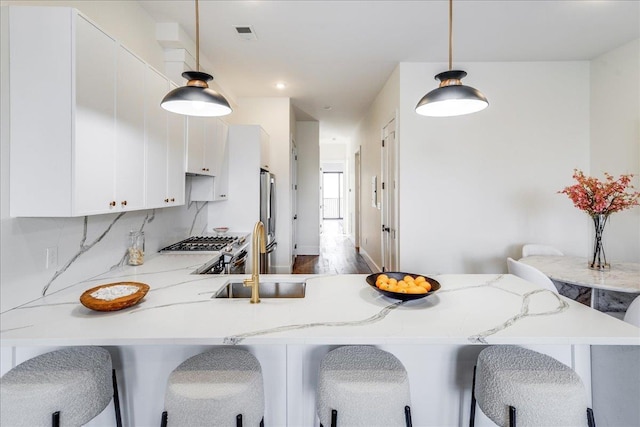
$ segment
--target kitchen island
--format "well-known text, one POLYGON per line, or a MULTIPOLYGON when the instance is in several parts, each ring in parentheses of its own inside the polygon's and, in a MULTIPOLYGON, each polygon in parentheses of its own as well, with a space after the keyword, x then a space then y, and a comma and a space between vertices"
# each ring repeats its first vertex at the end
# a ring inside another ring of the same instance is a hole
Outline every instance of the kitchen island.
POLYGON ((366 283, 364 275, 323 276, 263 275, 261 281, 307 281, 305 298, 262 299, 261 304, 250 304, 248 299, 222 299, 212 298, 229 280, 238 281, 247 276, 201 275, 191 274, 208 260, 206 255, 158 255, 141 266, 114 270, 1 314, 2 373, 23 359, 51 348, 72 345, 100 345, 111 349, 123 385, 122 398, 125 417, 131 426, 157 425, 162 408, 164 388, 169 372, 185 359, 213 345, 239 345, 252 351, 262 364, 267 398, 265 425, 307 426, 313 424, 315 384, 318 366, 325 353, 336 346, 351 344, 376 345, 397 355, 409 371, 412 391, 414 425, 459 425, 466 418, 472 369, 475 358, 484 345, 499 344, 523 345, 550 354, 577 370, 589 388, 590 370, 589 345, 640 345, 640 329, 508 274, 456 275, 433 276, 443 288, 425 298, 404 302, 384 297, 366 283), (101 284, 122 281, 144 282, 150 286, 150 291, 139 305, 115 312, 95 312, 81 305, 78 298, 85 290, 101 284))

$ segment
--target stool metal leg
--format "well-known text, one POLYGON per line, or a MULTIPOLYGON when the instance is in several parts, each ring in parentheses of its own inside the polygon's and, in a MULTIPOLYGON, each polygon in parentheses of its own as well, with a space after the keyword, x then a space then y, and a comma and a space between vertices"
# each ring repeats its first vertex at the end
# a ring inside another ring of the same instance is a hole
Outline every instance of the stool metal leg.
POLYGON ((476 404, 475 393, 476 371, 477 366, 474 366, 473 374, 472 387, 471 401, 470 416, 469 427, 474 427, 475 421, 475 416, 476 404))
POLYGON ((591 427, 596 427, 595 419, 594 416, 592 408, 587 408, 587 414, 588 426, 591 427))
POLYGON ((167 427, 168 417, 167 411, 163 411, 161 419, 161 427, 167 427))
POLYGON ((509 406, 509 427, 516 427, 516 408, 512 406, 509 406))
POLYGON ((60 413, 61 412, 57 411, 52 414, 52 427, 59 427, 60 423, 60 413))
POLYGON ((120 407, 118 387, 117 383, 116 372, 114 368, 112 371, 112 378, 114 394, 113 394, 115 413, 116 419, 116 423, 117 427, 122 427, 121 411, 120 407))
POLYGON ((241 427, 243 426, 242 415, 243 414, 238 414, 236 417, 236 427, 241 427))
POLYGON ((260 422, 260 427, 264 427, 264 418, 262 418, 260 422))
POLYGON ((337 427, 337 410, 333 409, 331 415, 331 427, 337 427))
POLYGON ((404 410, 405 414, 405 419, 406 427, 412 427, 412 423, 410 407, 409 406, 405 406, 404 410))

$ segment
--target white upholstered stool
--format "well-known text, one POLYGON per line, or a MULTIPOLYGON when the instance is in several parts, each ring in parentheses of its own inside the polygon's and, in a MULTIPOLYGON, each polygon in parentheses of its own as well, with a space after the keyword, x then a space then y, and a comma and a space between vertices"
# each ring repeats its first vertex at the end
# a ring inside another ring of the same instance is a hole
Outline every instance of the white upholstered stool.
POLYGON ((121 427, 121 421, 117 390, 117 385, 110 355, 105 349, 98 347, 70 347, 40 355, 25 361, 7 372, 0 380, 0 423, 3 427, 26 426, 30 427, 41 426, 77 426, 84 425, 103 411, 113 396, 116 415, 116 424, 121 427))
POLYGON ((409 382, 407 372, 402 364, 395 356, 374 347, 364 346, 344 346, 329 352, 324 358, 320 367, 317 398, 317 410, 321 426, 331 427, 364 426, 368 427, 379 426, 389 427, 396 426, 411 426, 409 382))
POLYGON ((191 357, 177 367, 169 376, 165 397, 165 411, 162 417, 162 426, 263 426, 264 404, 264 393, 261 367, 257 359, 248 351, 230 348, 218 348, 191 357))
POLYGON ((580 378, 572 369, 551 357, 534 351, 514 346, 492 346, 480 351, 474 371, 470 420, 470 427, 474 425, 476 400, 481 410, 496 424, 503 427, 516 425, 516 419, 519 426, 595 426, 592 410, 587 407, 586 391, 580 378))

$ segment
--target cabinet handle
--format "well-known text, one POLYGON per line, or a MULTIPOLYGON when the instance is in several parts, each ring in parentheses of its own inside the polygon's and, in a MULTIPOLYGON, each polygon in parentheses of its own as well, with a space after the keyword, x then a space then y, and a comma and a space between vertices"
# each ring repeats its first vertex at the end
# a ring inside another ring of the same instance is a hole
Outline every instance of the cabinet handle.
POLYGON ((175 202, 175 198, 171 198, 170 200, 171 202, 175 202))
POLYGON ((122 207, 123 206, 126 206, 127 205, 127 201, 125 200, 121 202, 122 207))
POLYGON ((163 200, 166 202, 164 203, 168 203, 169 201, 169 199, 167 198, 163 200))
POLYGON ((115 201, 111 201, 109 204, 110 207, 114 207, 116 206, 116 202, 115 201))
POLYGON ((209 169, 210 168, 202 168, 203 171, 207 171, 208 173, 209 169))

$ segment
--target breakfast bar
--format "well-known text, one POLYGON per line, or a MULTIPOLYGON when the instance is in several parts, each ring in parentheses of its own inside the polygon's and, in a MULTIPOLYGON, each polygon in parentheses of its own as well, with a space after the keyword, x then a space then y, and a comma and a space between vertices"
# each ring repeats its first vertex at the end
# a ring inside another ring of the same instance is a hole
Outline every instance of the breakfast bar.
POLYGON ((366 282, 366 275, 263 275, 259 278, 265 287, 275 282, 304 283, 304 296, 300 298, 269 298, 265 294, 259 304, 250 304, 248 298, 214 298, 231 281, 239 282, 247 276, 192 274, 207 261, 206 255, 158 255, 141 266, 120 268, 0 314, 3 372, 25 359, 49 349, 73 345, 97 345, 110 349, 122 384, 123 415, 130 425, 157 425, 162 409, 164 389, 169 372, 185 359, 212 346, 240 346, 254 353, 262 365, 266 394, 265 425, 303 426, 313 424, 315 413, 314 399, 317 371, 322 356, 336 346, 352 344, 373 345, 394 353, 408 369, 411 385, 414 425, 457 425, 466 417, 473 366, 478 353, 487 345, 521 345, 549 354, 576 370, 588 387, 590 376, 589 345, 640 345, 640 332, 638 328, 508 274, 469 274, 432 276, 442 286, 437 292, 413 301, 401 301, 384 296, 366 282), (142 282, 151 288, 139 304, 117 311, 93 311, 82 305, 78 298, 86 290, 105 283, 142 282))

